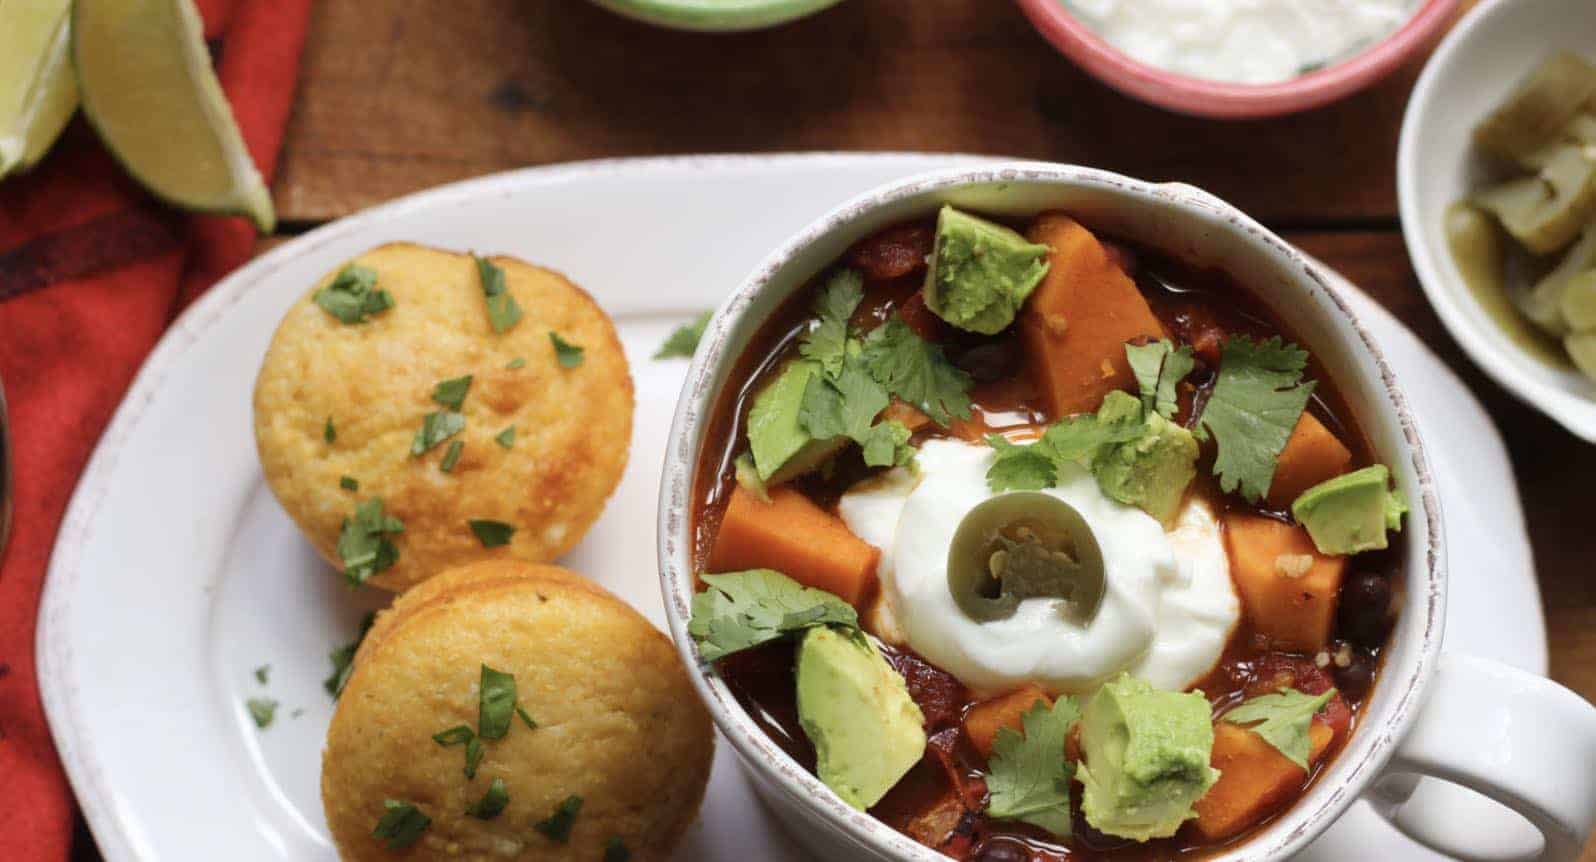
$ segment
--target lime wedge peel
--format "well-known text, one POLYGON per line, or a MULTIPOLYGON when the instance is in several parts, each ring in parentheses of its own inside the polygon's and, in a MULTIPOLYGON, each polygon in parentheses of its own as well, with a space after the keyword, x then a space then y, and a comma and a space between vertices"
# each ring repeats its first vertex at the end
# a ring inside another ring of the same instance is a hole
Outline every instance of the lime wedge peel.
POLYGON ((0 5, 6 26, 0 28, 0 178, 34 166, 48 151, 78 106, 77 82, 69 59, 70 0, 11 0, 0 5))
POLYGON ((270 195, 248 152, 214 72, 202 35, 202 21, 191 0, 74 0, 71 27, 72 54, 85 115, 123 167, 155 195, 175 205, 191 210, 248 217, 262 233, 270 233, 276 223, 270 195))

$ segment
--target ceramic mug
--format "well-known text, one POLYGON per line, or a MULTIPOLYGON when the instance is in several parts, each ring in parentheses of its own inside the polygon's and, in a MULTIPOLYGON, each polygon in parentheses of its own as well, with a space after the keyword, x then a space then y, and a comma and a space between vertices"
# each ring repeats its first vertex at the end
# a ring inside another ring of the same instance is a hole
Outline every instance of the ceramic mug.
MULTIPOLYGON (((1422 775, 1455 782, 1512 808, 1541 831, 1540 859, 1575 860, 1596 815, 1596 707, 1546 679, 1495 662, 1442 652, 1447 580, 1440 514, 1430 469, 1403 395, 1370 335, 1302 254, 1230 205, 1187 185, 1149 183, 1081 167, 1036 162, 938 171, 903 180, 860 196, 822 217, 762 263, 717 311, 694 358, 675 416, 663 471, 658 530, 662 588, 672 637, 713 717, 775 812, 809 848, 826 858, 937 859, 938 854, 846 804, 770 740, 701 658, 687 633, 694 584, 692 510, 699 459, 713 412, 740 356, 763 322, 854 242, 885 226, 934 213, 944 202, 985 213, 1025 216, 1052 209, 1063 209, 1094 229, 1163 251, 1198 266, 1225 270, 1260 297, 1321 361, 1413 508, 1401 537, 1405 593, 1379 675, 1349 742, 1302 797, 1248 840, 1213 857, 1222 860, 1281 860, 1301 850, 1362 796, 1401 828, 1395 815, 1422 775)), ((1453 856, 1478 857, 1480 848, 1454 845, 1445 835, 1408 830, 1412 837, 1453 856)))

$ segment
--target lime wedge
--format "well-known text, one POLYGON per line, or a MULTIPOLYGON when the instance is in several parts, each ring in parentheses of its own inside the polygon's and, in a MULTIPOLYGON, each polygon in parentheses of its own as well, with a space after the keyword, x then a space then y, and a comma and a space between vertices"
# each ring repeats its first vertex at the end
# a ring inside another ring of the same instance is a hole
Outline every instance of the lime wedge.
POLYGON ((0 5, 0 15, 6 19, 0 30, 0 177, 32 166, 48 151, 75 110, 78 98, 76 82, 68 57, 70 0, 8 0, 0 5))
POLYGON ((203 40, 201 19, 191 0, 77 0, 73 4, 72 53, 86 116, 125 169, 157 196, 191 210, 248 216, 262 233, 270 233, 275 221, 270 196, 248 153, 215 75, 203 40))

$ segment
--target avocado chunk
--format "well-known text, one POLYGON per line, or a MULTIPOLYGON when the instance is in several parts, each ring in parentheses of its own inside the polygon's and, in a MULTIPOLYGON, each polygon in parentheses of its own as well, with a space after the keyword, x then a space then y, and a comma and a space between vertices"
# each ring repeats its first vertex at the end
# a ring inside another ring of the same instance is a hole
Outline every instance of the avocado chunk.
POLYGON ((1220 772, 1209 765, 1214 738, 1210 706, 1201 692, 1182 693, 1157 690, 1144 680, 1125 675, 1105 685, 1088 701, 1079 727, 1083 761, 1077 773, 1083 785, 1082 807, 1088 823, 1103 833, 1140 841, 1173 835, 1184 821, 1197 815, 1192 806, 1218 779, 1220 772))
POLYGON ((827 440, 816 440, 803 428, 799 419, 805 391, 811 378, 821 373, 821 366, 815 361, 794 359, 788 362, 773 380, 766 384, 756 396, 748 414, 747 433, 757 478, 767 486, 777 485, 815 469, 847 444, 847 439, 841 436, 827 440))
POLYGON ((1047 245, 1033 244, 1011 229, 944 205, 939 214, 932 256, 923 290, 925 305, 949 324, 968 331, 989 335, 999 333, 1010 325, 1023 304, 1048 271, 1047 245))
POLYGON ((1147 410, 1144 420, 1147 429, 1140 437, 1105 448, 1093 461, 1092 470, 1105 494, 1118 501, 1139 507, 1164 524, 1172 522, 1180 506, 1187 488, 1195 476, 1199 447, 1192 433, 1155 412, 1147 410))
POLYGON ((817 749, 817 777, 848 804, 862 811, 874 805, 922 758, 927 743, 923 715, 909 695, 904 680, 867 639, 827 627, 810 628, 801 641, 797 658, 797 707, 801 727, 817 749))
POLYGON ((1342 555, 1387 548, 1387 530, 1400 530, 1402 516, 1408 508, 1400 494, 1389 490, 1390 476, 1386 466, 1377 464, 1332 478, 1304 491, 1292 505, 1293 516, 1307 529, 1317 549, 1326 555, 1342 555))

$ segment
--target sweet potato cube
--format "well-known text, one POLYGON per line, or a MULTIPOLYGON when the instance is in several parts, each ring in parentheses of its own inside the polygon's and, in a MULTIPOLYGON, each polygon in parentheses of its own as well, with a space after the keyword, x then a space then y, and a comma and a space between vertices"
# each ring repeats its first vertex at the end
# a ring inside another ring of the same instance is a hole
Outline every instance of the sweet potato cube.
POLYGON ((1312 653, 1324 648, 1330 635, 1345 567, 1345 557, 1319 555, 1306 529, 1260 516, 1232 512, 1223 518, 1233 580, 1255 633, 1264 636, 1274 648, 1312 653))
MULTIPOLYGON (((1222 772, 1220 778, 1194 805, 1198 815, 1192 826, 1208 842, 1231 837, 1253 825, 1275 810, 1304 785, 1308 773, 1293 763, 1261 737, 1249 729, 1222 721, 1216 723, 1211 765, 1222 772)), ((1324 723, 1315 720, 1310 726, 1310 764, 1319 762, 1334 736, 1334 732, 1324 723)))
POLYGON ((1317 418, 1305 411, 1301 416, 1279 457, 1275 473, 1266 496, 1267 503, 1276 508, 1286 509, 1308 488, 1346 472, 1352 457, 1350 450, 1317 418))
POLYGON ((762 568, 774 569, 805 585, 837 595, 857 608, 862 608, 874 591, 879 551, 856 536, 837 517, 820 508, 801 493, 785 486, 769 489, 770 504, 764 503, 738 485, 733 492, 706 564, 712 573, 762 568))
POLYGON ((974 746, 983 756, 990 757, 998 728, 1008 727, 1018 731, 1022 730, 1021 716, 1039 700, 1051 708, 1052 700, 1040 686, 1030 683, 1019 689, 974 705, 967 712, 964 719, 965 732, 974 746))
POLYGON ((1140 336, 1163 338, 1166 332, 1135 285, 1116 260, 1086 228, 1062 213, 1047 213, 1037 218, 1028 231, 1028 240, 1050 246, 1049 271, 1028 300, 1020 316, 1020 333, 1042 402, 1053 418, 1096 410, 1108 391, 1135 386, 1124 350, 1125 343, 1140 336))

